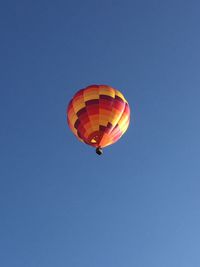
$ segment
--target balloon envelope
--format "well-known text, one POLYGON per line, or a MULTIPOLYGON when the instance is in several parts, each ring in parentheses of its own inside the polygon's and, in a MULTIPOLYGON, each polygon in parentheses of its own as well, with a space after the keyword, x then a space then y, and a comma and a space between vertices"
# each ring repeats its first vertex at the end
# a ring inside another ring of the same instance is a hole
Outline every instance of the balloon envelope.
POLYGON ((105 85, 92 85, 78 91, 71 100, 68 106, 67 111, 67 120, 70 128, 79 140, 91 146, 98 148, 102 148, 112 144, 119 140, 128 128, 130 120, 130 109, 128 103, 124 97, 121 92, 109 86, 105 85))

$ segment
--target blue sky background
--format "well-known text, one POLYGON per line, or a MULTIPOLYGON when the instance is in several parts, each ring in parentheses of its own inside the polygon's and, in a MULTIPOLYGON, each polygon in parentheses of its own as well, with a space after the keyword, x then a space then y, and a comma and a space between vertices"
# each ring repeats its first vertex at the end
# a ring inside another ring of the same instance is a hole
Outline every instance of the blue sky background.
POLYGON ((200 31, 199 1, 158 0, 118 1, 105 0, 65 1, 1 1, 0 16, 0 62, 0 262, 1 267, 134 267, 200 267, 200 165, 199 161, 200 135, 199 117, 200 113, 200 31), (78 89, 93 83, 108 84, 121 90, 129 101, 132 111, 131 125, 127 133, 117 144, 105 149, 103 157, 98 157, 91 148, 77 141, 66 125, 65 109, 70 99, 78 89))

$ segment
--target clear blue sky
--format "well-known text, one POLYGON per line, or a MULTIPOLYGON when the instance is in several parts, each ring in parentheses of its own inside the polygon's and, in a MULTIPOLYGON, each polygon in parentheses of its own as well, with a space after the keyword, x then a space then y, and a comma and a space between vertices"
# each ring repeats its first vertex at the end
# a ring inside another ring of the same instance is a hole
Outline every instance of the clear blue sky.
POLYGON ((58 1, 11 1, 1 1, 0 16, 0 123, 0 266, 5 267, 186 267, 200 267, 200 139, 200 31, 200 1, 165 1, 88 0, 58 1), (117 144, 105 149, 103 157, 98 157, 93 149, 77 141, 66 125, 65 109, 70 99, 77 90, 92 83, 107 84, 120 89, 129 101, 132 111, 132 118, 129 130, 117 144))

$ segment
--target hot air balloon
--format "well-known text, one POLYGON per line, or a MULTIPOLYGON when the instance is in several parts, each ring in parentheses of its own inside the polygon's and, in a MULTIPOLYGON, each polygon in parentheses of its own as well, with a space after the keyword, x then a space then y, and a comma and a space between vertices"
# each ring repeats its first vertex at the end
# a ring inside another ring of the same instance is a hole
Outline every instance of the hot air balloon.
POLYGON ((67 108, 67 118, 68 124, 71 130, 79 140, 91 146, 96 148, 96 153, 100 156, 103 152, 102 148, 103 148, 112 144, 119 140, 126 131, 129 125, 130 119, 130 109, 128 103, 124 97, 121 92, 107 85, 91 85, 87 87, 78 91, 71 100, 67 108))

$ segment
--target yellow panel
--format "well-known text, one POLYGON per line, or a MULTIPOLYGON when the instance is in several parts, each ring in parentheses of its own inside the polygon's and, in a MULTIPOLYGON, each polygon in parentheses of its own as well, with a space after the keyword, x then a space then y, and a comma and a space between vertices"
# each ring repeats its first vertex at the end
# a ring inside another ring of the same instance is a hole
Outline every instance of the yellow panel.
POLYGON ((124 127, 122 131, 123 135, 125 133, 129 126, 129 122, 130 123, 128 120, 124 126, 124 127))
POLYGON ((97 90, 98 92, 99 88, 99 85, 92 85, 87 87, 83 90, 87 90, 89 92, 93 92, 91 91, 97 90))
POLYGON ((78 118, 76 112, 75 114, 74 110, 73 110, 67 114, 70 121, 71 120, 75 118, 77 119, 78 118))
MULTIPOLYGON (((112 111, 112 116, 110 116, 109 121, 114 127, 119 121, 124 111, 124 109, 121 110, 121 111, 117 109, 113 108, 112 111)), ((124 105, 125 107, 125 102, 124 105)))
POLYGON ((95 93, 89 93, 85 95, 84 96, 84 100, 85 102, 91 100, 99 99, 99 95, 95 93))
POLYGON ((118 127, 118 130, 117 130, 112 133, 112 137, 114 140, 116 136, 120 133, 121 133, 121 136, 125 133, 128 128, 129 124, 129 120, 128 119, 124 125, 123 123, 123 127, 118 127))
POLYGON ((112 114, 108 119, 109 122, 114 126, 117 124, 121 116, 122 112, 121 112, 118 110, 113 108, 112 114))
POLYGON ((78 97, 80 98, 75 98, 77 99, 73 100, 72 104, 75 112, 77 113, 79 111, 83 108, 85 107, 85 103, 83 97, 78 97))
POLYGON ((79 117, 76 116, 72 117, 69 119, 72 125, 74 126, 74 125, 78 118, 79 117))
POLYGON ((86 89, 84 91, 84 100, 85 102, 89 100, 98 99, 99 99, 99 93, 98 88, 94 88, 96 87, 92 88, 86 89))
POLYGON ((115 90, 113 88, 104 86, 100 86, 99 90, 99 94, 102 95, 107 95, 114 98, 115 96, 115 90))
POLYGON ((120 129, 124 129, 124 125, 126 125, 129 120, 129 117, 127 116, 122 119, 124 120, 120 120, 118 124, 120 129))
POLYGON ((122 93, 115 89, 115 94, 125 101, 126 102, 127 102, 122 93))

